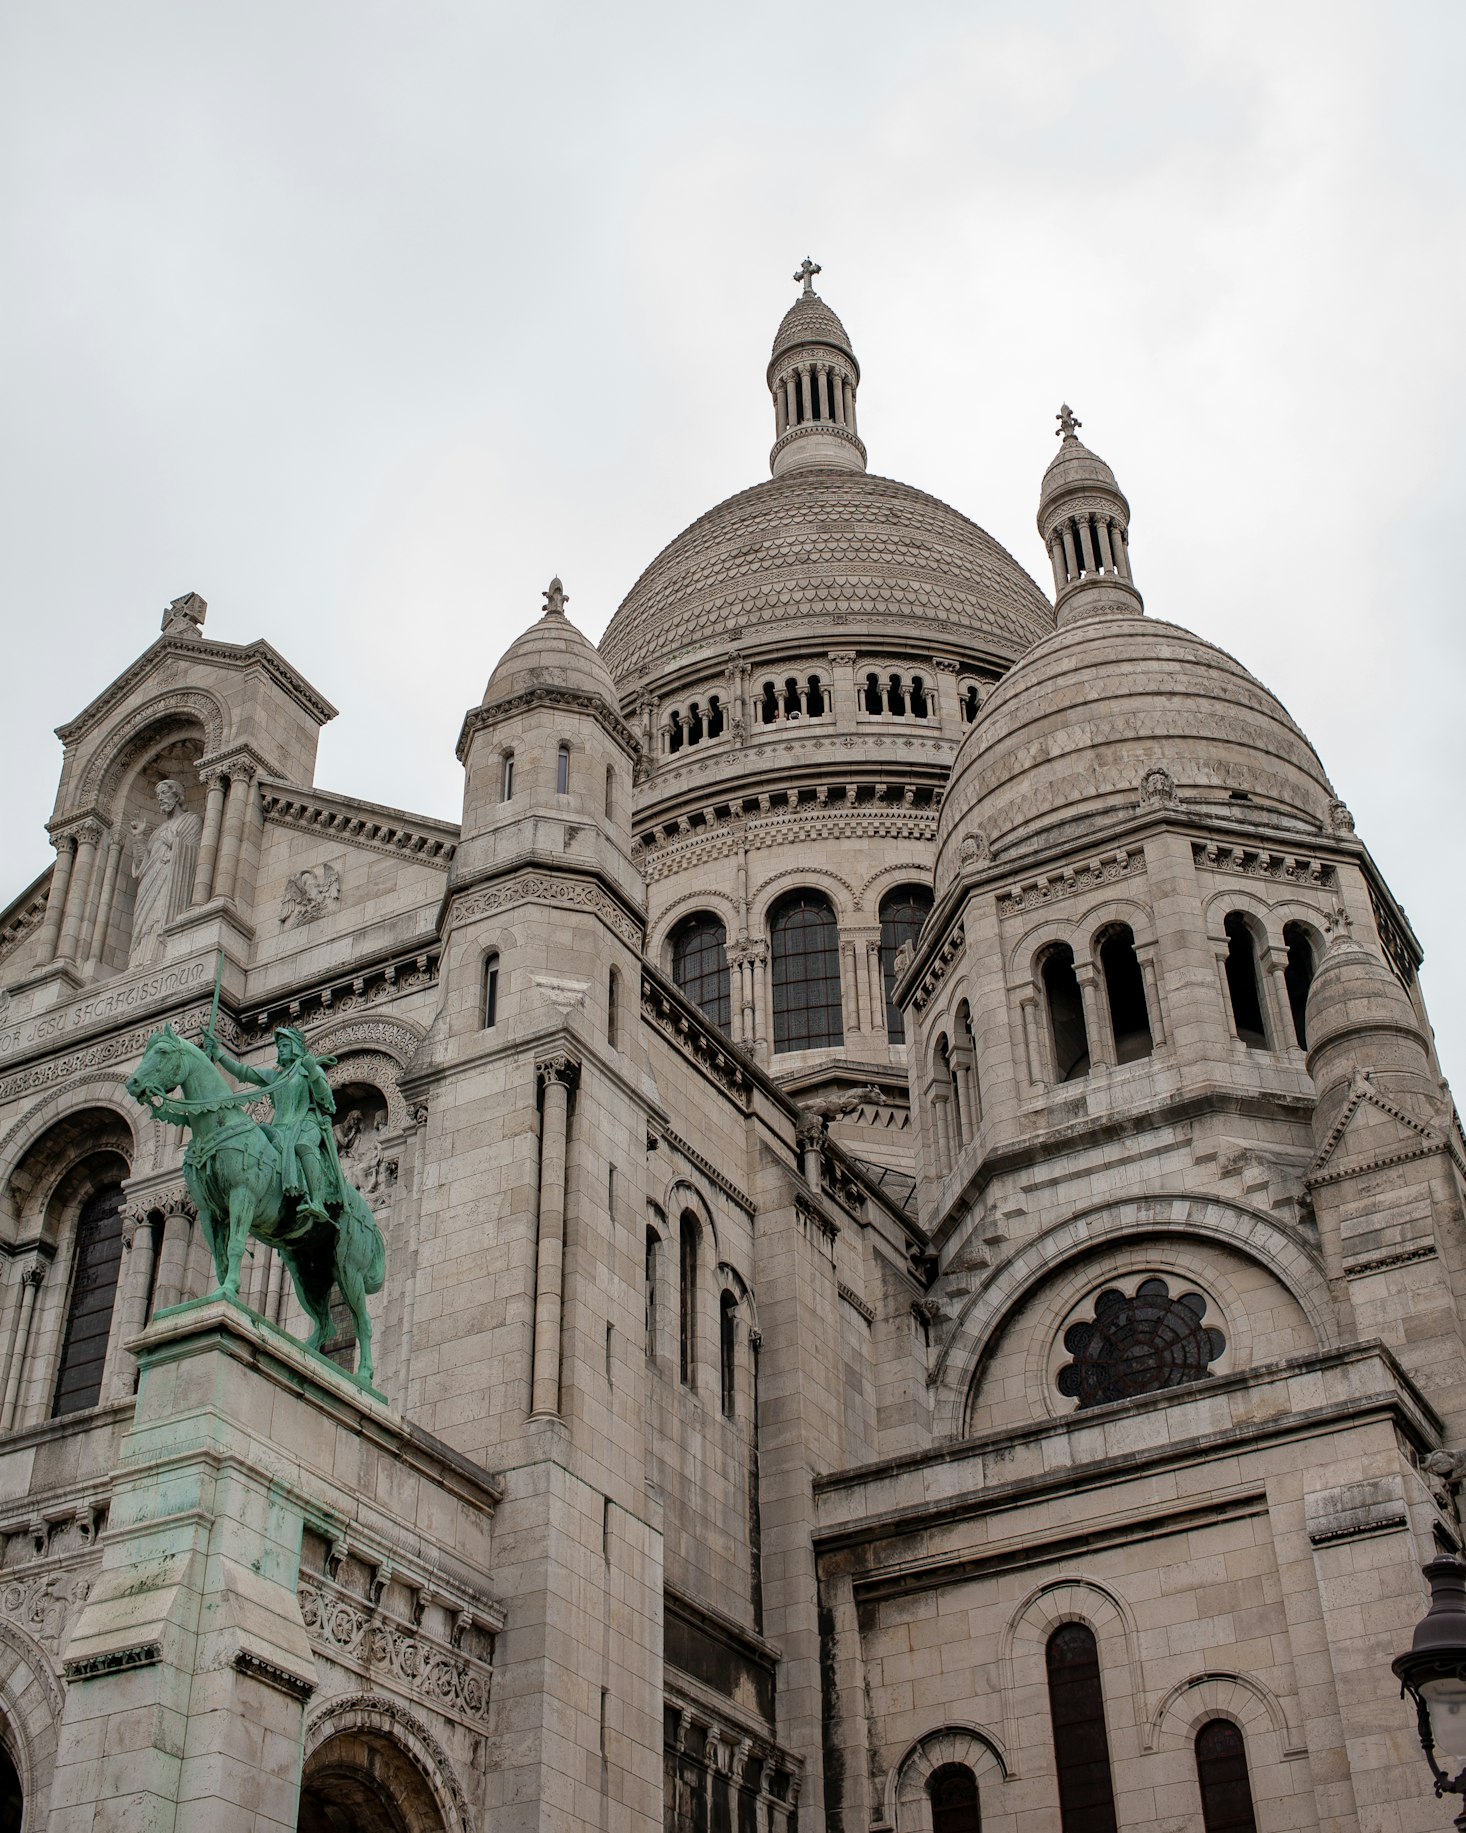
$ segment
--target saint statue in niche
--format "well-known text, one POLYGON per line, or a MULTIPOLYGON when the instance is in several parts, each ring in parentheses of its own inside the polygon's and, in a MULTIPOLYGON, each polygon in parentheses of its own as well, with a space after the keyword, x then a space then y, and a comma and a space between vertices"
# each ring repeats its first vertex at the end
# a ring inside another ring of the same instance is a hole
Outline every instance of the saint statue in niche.
POLYGON ((129 967, 152 960, 157 953, 164 925, 182 912, 190 902, 202 826, 201 818, 185 808, 183 786, 171 777, 157 784, 156 796, 162 820, 150 831, 147 822, 139 818, 130 823, 132 842, 131 866, 136 884, 129 967))

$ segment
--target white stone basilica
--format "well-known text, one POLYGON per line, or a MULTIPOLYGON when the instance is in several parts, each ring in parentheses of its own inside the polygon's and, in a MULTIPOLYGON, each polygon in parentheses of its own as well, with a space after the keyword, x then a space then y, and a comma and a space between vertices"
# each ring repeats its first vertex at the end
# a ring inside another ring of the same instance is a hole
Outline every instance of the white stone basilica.
POLYGON ((315 786, 316 735, 335 710, 270 644, 213 641, 197 595, 174 601, 152 646, 65 725, 50 868, 0 915, 0 1833, 590 1833, 1421 1833, 1445 1824, 1390 1667, 1423 1609, 1422 1561, 1461 1542, 1456 1486, 1466 1463, 1466 1150, 1419 995, 1419 947, 1310 745, 1278 701, 1232 657, 1141 608, 1124 494, 1066 406, 1038 505, 1055 601, 976 523, 919 490, 867 472, 855 351, 806 264, 772 348, 772 477, 710 510, 650 563, 594 647, 569 620, 559 580, 462 722, 462 823, 412 815, 315 786), (236 1060, 268 1066, 283 1025, 329 1062, 339 1154, 388 1243, 368 1388, 345 1307, 321 1356, 278 1256, 254 1243, 239 1306, 225 1301, 181 1165, 186 1135, 126 1092, 151 1033, 210 1027, 236 1060))

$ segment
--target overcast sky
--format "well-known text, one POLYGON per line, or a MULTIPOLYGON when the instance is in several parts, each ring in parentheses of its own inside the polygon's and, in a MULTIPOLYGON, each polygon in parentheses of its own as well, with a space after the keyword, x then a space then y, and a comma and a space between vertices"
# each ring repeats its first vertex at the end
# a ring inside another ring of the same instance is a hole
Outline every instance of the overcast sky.
POLYGON ((155 637, 164 602, 191 589, 208 598, 210 637, 273 642, 343 711, 323 736, 318 781, 331 789, 456 818, 462 785, 452 750, 462 715, 558 570, 580 625, 596 636, 642 567, 688 520, 768 472, 768 346, 807 251, 862 360, 861 428, 874 469, 935 492, 981 522, 1048 586, 1033 517, 1059 400, 1069 399, 1131 498, 1133 563, 1149 609, 1223 643, 1277 691, 1313 740, 1427 949, 1424 983, 1448 1072, 1466 1088, 1466 964, 1451 931, 1461 909, 1466 252, 1465 7, 1427 3, 889 4, 502 4, 9 0, 0 13, 0 414, 0 578, 7 627, 1 904, 41 870, 61 748, 52 734, 155 637))

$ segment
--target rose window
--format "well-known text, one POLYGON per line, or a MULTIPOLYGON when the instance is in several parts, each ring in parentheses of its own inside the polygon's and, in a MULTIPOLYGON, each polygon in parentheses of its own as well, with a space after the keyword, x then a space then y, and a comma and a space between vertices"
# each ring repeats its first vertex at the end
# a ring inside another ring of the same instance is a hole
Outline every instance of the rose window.
POLYGON ((1085 1408, 1197 1381, 1210 1375, 1210 1365, 1224 1353, 1227 1344, 1221 1331, 1204 1325, 1208 1301, 1194 1290, 1173 1298, 1165 1279, 1153 1276, 1142 1280, 1131 1297, 1109 1286, 1095 1298, 1093 1320, 1073 1323, 1064 1334, 1063 1346, 1073 1359, 1058 1370, 1057 1382, 1060 1392, 1085 1408))

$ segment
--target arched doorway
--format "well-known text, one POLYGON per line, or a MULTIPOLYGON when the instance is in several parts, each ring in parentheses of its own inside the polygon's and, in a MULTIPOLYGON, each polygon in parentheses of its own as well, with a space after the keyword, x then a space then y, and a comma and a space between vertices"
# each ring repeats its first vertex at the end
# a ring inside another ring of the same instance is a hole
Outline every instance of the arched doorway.
POLYGON ((333 1733, 307 1757, 302 1777, 298 1833, 447 1833, 447 1825, 428 1779, 410 1755, 387 1736, 369 1729, 350 1729, 333 1733))

